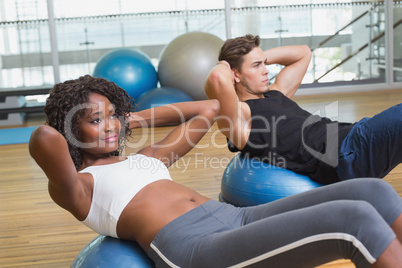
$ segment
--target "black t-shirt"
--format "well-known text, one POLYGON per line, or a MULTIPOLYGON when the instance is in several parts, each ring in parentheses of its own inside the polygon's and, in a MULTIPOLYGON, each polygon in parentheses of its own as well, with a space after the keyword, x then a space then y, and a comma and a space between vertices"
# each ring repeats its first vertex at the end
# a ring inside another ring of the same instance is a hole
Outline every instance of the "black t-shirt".
POLYGON ((344 139, 354 124, 348 123, 340 123, 327 118, 312 114, 304 110, 293 101, 284 95, 280 91, 272 90, 265 93, 265 98, 253 99, 245 101, 249 106, 251 110, 251 131, 249 139, 245 147, 241 152, 249 157, 255 157, 267 163, 285 168, 306 175, 315 180, 326 184, 338 181, 335 169, 337 164, 339 146, 341 141, 344 139))

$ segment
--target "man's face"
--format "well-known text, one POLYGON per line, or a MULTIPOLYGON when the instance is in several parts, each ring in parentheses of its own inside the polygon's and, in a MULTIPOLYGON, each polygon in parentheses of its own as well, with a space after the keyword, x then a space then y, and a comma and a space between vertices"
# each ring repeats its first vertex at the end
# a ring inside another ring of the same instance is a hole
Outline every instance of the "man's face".
POLYGON ((235 70, 234 72, 235 80, 241 88, 243 88, 250 93, 257 95, 264 93, 268 90, 269 86, 269 82, 268 75, 269 72, 266 66, 266 57, 264 53, 260 47, 255 47, 254 49, 244 56, 244 60, 241 67, 241 71, 235 70))

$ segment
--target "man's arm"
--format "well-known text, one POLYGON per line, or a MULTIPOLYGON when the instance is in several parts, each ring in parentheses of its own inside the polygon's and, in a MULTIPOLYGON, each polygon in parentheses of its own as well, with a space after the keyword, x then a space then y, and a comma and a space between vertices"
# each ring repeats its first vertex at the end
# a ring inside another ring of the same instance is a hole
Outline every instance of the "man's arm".
POLYGON ((276 90, 280 91, 289 98, 293 97, 295 93, 299 87, 306 72, 311 58, 311 52, 310 48, 306 45, 299 45, 297 46, 287 46, 279 47, 271 49, 264 51, 267 58, 267 65, 274 64, 279 64, 284 66, 277 76, 275 82, 270 86, 270 90, 276 90))
POLYGON ((205 89, 207 95, 209 99, 217 99, 220 104, 220 114, 217 120, 217 123, 220 130, 237 148, 242 149, 247 142, 249 134, 250 114, 251 113, 248 106, 244 103, 240 102, 235 90, 233 76, 229 63, 225 61, 220 61, 210 72, 206 80, 205 89))

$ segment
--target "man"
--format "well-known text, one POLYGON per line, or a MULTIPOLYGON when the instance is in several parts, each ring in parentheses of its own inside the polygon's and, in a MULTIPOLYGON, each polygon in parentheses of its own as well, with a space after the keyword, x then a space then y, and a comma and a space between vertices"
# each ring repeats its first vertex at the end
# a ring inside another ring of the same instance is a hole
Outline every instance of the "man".
POLYGON ((218 65, 211 70, 206 82, 205 88, 208 98, 220 100, 221 112, 217 122, 220 130, 236 148, 249 157, 257 157, 263 161, 307 175, 317 181, 327 184, 343 180, 360 177, 383 177, 402 161, 402 105, 397 105, 371 118, 365 118, 355 124, 338 122, 312 114, 302 109, 291 99, 300 85, 311 58, 311 50, 306 46, 288 46, 275 48, 264 51, 259 47, 260 41, 259 36, 248 35, 227 40, 221 48, 218 65), (269 86, 268 71, 265 65, 279 64, 284 66, 277 76, 273 84, 269 86))

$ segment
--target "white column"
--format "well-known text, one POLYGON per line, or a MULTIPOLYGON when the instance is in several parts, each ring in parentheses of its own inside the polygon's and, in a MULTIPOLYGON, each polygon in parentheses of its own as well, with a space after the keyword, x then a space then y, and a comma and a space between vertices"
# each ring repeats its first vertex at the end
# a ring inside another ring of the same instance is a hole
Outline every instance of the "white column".
POLYGON ((394 74, 393 70, 394 64, 394 46, 393 39, 394 41, 393 18, 393 5, 392 0, 386 0, 385 3, 385 49, 386 69, 386 73, 385 77, 386 79, 386 83, 389 85, 394 83, 394 74))
POLYGON ((59 59, 57 45, 56 33, 55 20, 54 13, 53 0, 47 0, 48 17, 49 31, 50 35, 51 51, 53 68, 54 80, 55 83, 60 83, 60 76, 59 59))
MULTIPOLYGON (((9 52, 9 42, 7 29, 1 32, 3 36, 0 37, 0 40, 2 40, 5 52, 9 52)), ((5 15, 5 9, 4 0, 0 0, 0 20, 6 20, 5 15)), ((1 70, 2 70, 2 57, 0 53, 0 87, 3 87, 3 78, 1 70)))
POLYGON ((232 0, 225 0, 225 13, 226 31, 226 38, 229 39, 231 38, 231 5, 230 1, 232 0))

